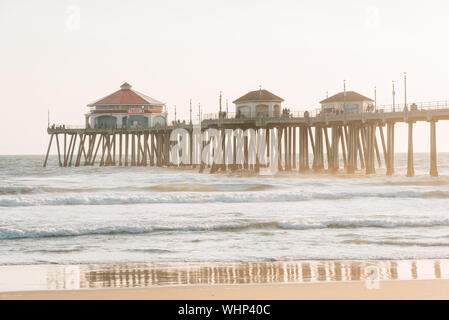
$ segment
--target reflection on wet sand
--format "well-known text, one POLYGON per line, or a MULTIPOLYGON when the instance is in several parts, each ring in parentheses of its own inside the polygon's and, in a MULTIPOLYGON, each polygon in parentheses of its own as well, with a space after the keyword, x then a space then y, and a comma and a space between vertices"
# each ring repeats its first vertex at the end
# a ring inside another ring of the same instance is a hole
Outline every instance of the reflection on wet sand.
POLYGON ((420 260, 416 261, 319 261, 285 262, 231 263, 201 264, 197 263, 185 264, 133 264, 99 265, 46 265, 20 266, 0 266, 0 280, 15 277, 14 281, 0 281, 0 291, 48 290, 61 289, 110 288, 131 288, 161 286, 188 285, 215 285, 277 283, 305 283, 347 281, 437 279, 449 279, 449 260, 420 260), (31 270, 34 274, 42 272, 43 277, 25 277, 31 270))
POLYGON ((56 268, 47 274, 47 289, 64 289, 75 285, 79 288, 122 288, 176 285, 236 284, 285 283, 319 282, 372 280, 372 275, 369 271, 375 268, 378 280, 400 280, 449 278, 449 260, 439 261, 381 261, 369 262, 347 261, 297 262, 226 263, 210 265, 196 264, 173 265, 153 264, 92 265, 72 266, 62 268, 56 268))

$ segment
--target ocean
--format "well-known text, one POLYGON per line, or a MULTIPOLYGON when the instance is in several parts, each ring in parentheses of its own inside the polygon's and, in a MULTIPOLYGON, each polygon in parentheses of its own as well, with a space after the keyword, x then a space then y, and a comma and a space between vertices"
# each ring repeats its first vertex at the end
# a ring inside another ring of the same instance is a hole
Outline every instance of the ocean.
POLYGON ((47 168, 42 168, 43 156, 0 156, 0 265, 63 264, 178 263, 301 261, 306 260, 370 260, 449 259, 449 154, 439 153, 438 158, 440 178, 428 177, 429 155, 417 153, 415 157, 416 178, 406 178, 406 154, 396 154, 396 176, 385 177, 385 169, 377 169, 376 175, 368 176, 361 174, 349 176, 342 172, 334 176, 329 174, 301 174, 296 172, 257 176, 239 173, 199 174, 198 170, 143 167, 97 167, 59 168, 55 156, 51 157, 47 168))

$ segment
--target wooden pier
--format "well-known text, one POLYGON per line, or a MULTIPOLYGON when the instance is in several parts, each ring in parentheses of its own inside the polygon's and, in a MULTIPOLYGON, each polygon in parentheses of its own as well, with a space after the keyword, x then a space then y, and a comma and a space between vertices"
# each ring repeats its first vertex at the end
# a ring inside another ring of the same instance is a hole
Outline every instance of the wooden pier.
MULTIPOLYGON (((333 173, 343 170, 350 174, 360 170, 373 175, 377 169, 385 165, 387 176, 394 175, 394 136, 396 123, 408 123, 408 144, 407 177, 414 177, 413 136, 413 127, 416 122, 429 122, 430 140, 429 144, 430 158, 429 172, 432 177, 438 176, 436 137, 436 125, 438 121, 449 120, 449 105, 435 103, 419 107, 412 105, 410 110, 394 111, 387 108, 359 114, 314 114, 306 112, 271 118, 256 117, 236 118, 214 115, 205 116, 201 124, 202 131, 212 128, 219 130, 223 136, 222 149, 233 148, 233 163, 216 166, 212 165, 211 171, 243 169, 257 171, 259 167, 258 163, 249 165, 249 137, 245 136, 242 150, 237 150, 235 137, 229 142, 224 133, 226 129, 256 130, 274 129, 279 140, 278 164, 281 171, 321 172, 325 171, 333 173), (239 164, 235 163, 236 155, 243 151, 244 161, 239 164), (309 154, 314 158, 309 164, 309 154)), ((169 141, 173 129, 182 128, 188 131, 190 159, 192 155, 194 125, 180 124, 175 126, 139 129, 111 129, 73 128, 61 126, 47 128, 50 138, 43 166, 46 167, 52 145, 56 144, 59 167, 92 166, 97 163, 101 166, 174 166, 170 159, 170 150, 175 143, 169 141)), ((266 156, 270 155, 269 134, 267 134, 266 156)), ((200 171, 204 170, 204 164, 200 164, 200 171)))

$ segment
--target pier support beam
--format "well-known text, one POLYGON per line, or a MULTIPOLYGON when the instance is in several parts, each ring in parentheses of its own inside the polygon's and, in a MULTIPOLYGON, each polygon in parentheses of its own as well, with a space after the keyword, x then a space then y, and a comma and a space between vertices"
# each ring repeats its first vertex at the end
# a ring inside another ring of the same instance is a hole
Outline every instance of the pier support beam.
POLYGON ((364 129, 363 127, 356 127, 357 136, 356 137, 357 150, 358 150, 360 161, 360 165, 361 169, 365 169, 365 165, 364 150, 362 147, 361 137, 363 133, 364 129))
POLYGON ((132 134, 131 135, 131 166, 136 166, 136 138, 134 133, 132 134))
POLYGON ((137 166, 141 166, 141 156, 142 152, 141 141, 141 134, 139 133, 137 134, 136 135, 136 164, 137 166))
POLYGON ((282 160, 282 141, 283 129, 280 127, 277 128, 278 138, 278 171, 283 171, 282 160))
POLYGON ((344 169, 347 169, 348 162, 347 161, 347 142, 348 144, 347 137, 347 133, 345 136, 346 129, 345 125, 344 127, 339 127, 339 134, 341 142, 342 149, 342 153, 344 169))
POLYGON ((125 138, 125 166, 128 166, 128 161, 129 157, 128 153, 129 147, 129 135, 130 134, 126 133, 125 138))
POLYGON ((122 166, 123 165, 122 160, 122 136, 123 136, 121 132, 119 135, 119 166, 122 166))
POLYGON ((436 138, 436 121, 432 120, 431 122, 430 120, 430 174, 433 178, 438 176, 437 161, 437 157, 436 138))
POLYGON ((297 131, 295 126, 292 127, 293 133, 293 158, 292 169, 296 169, 296 146, 297 142, 296 141, 296 137, 297 131))
MULTIPOLYGON (((103 135, 100 135, 99 138, 98 143, 92 158, 90 162, 90 165, 93 166, 95 162, 96 157, 99 149, 102 143, 103 138, 104 139, 103 135)), ((75 136, 75 142, 76 140, 76 134, 75 136)), ((71 164, 71 159, 70 162, 71 164)))
POLYGON ((59 143, 58 134, 56 134, 56 138, 57 146, 58 155, 59 167, 62 167, 61 156, 60 151, 60 147, 59 143))
POLYGON ((338 171, 339 167, 339 134, 340 136, 339 128, 337 125, 333 125, 332 128, 332 136, 331 157, 331 163, 329 163, 329 169, 330 167, 332 173, 336 173, 338 171))
POLYGON ((164 145, 165 149, 164 150, 164 164, 167 166, 171 165, 170 164, 170 133, 168 132, 167 131, 164 135, 165 142, 164 145))
POLYGON ((52 142, 54 134, 51 134, 51 135, 47 151, 43 166, 44 168, 46 167, 49 155, 49 154, 51 147, 52 142))
POLYGON ((79 140, 79 144, 77 156, 75 163, 75 167, 76 167, 80 166, 81 156, 82 158, 82 153, 84 149, 84 140, 86 135, 84 134, 79 134, 80 139, 79 140))
POLYGON ((395 171, 394 166, 394 131, 395 123, 393 122, 388 122, 387 127, 387 158, 388 156, 387 165, 387 176, 391 176, 393 175, 395 171))
POLYGON ((381 125, 379 125, 379 129, 381 140, 383 153, 385 164, 386 167, 387 165, 388 159, 388 155, 386 146, 385 139, 383 131, 383 126, 381 125))
MULTIPOLYGON (((323 127, 324 136, 325 140, 326 148, 326 154, 327 158, 328 170, 330 170, 332 166, 332 153, 331 146, 328 135, 328 131, 327 127, 323 127)), ((324 153, 323 155, 323 168, 324 166, 324 153)))
POLYGON ((67 148, 66 150, 67 146, 67 133, 64 133, 63 148, 63 166, 66 167, 67 165, 67 148))
POLYGON ((247 135, 245 135, 243 139, 244 141, 244 161, 243 168, 246 170, 250 169, 249 168, 249 149, 248 151, 249 144, 249 140, 247 135))
POLYGON ((380 155, 379 148, 377 140, 376 132, 377 128, 377 126, 376 124, 373 128, 374 132, 374 140, 375 152, 379 168, 383 167, 382 166, 382 163, 380 155))
POLYGON ((155 164, 155 159, 154 161, 155 155, 155 143, 154 138, 155 140, 155 134, 151 133, 153 134, 150 134, 150 166, 154 166, 155 164))
POLYGON ((76 133, 72 136, 74 137, 73 142, 71 149, 70 155, 68 163, 68 165, 70 168, 72 164, 72 160, 75 148, 77 138, 77 134, 76 133))
POLYGON ((300 172, 304 172, 309 170, 309 157, 308 138, 309 140, 308 133, 308 128, 304 126, 301 126, 299 132, 300 130, 300 144, 299 149, 300 147, 299 162, 300 160, 299 166, 299 170, 300 172))
POLYGON ((414 163, 413 144, 413 121, 409 121, 408 124, 408 150, 407 173, 407 177, 413 177, 414 175, 414 163))
POLYGON ((319 171, 324 169, 324 156, 323 139, 322 134, 324 129, 320 126, 316 126, 315 129, 315 148, 313 164, 313 168, 315 172, 319 171))
POLYGON ((347 173, 349 174, 353 174, 357 168, 357 159, 358 143, 357 145, 358 137, 358 128, 355 124, 351 124, 350 126, 349 124, 349 140, 347 140, 348 148, 348 160, 347 173))
POLYGON ((373 124, 369 124, 366 128, 366 146, 365 150, 366 156, 365 155, 366 163, 366 174, 374 174, 375 172, 375 159, 374 155, 375 143, 375 125, 373 124))
POLYGON ((289 126, 288 129, 288 162, 288 166, 287 170, 289 170, 289 172, 292 168, 292 127, 289 126))

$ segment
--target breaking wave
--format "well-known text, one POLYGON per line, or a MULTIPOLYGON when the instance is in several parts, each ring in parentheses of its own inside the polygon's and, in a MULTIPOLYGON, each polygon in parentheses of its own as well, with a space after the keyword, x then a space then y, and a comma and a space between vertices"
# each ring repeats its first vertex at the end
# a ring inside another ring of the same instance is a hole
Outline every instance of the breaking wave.
POLYGON ((241 192, 248 191, 263 191, 268 190, 273 187, 269 185, 253 184, 246 185, 248 184, 160 184, 154 186, 148 187, 148 191, 149 190, 160 192, 212 192, 235 191, 241 192))
POLYGON ((374 241, 361 239, 357 238, 357 239, 346 240, 342 243, 351 244, 362 245, 367 244, 367 245, 371 244, 378 245, 388 245, 392 246, 409 247, 413 246, 426 247, 449 247, 449 243, 447 242, 431 242, 427 243, 412 241, 393 241, 389 240, 383 241, 374 241))
POLYGON ((382 185, 399 186, 445 186, 449 185, 449 178, 445 177, 439 177, 441 178, 436 178, 416 179, 397 181, 388 181, 381 183, 382 185))
MULTIPOLYGON (((82 227, 77 227, 67 228, 59 227, 43 228, 39 229, 35 228, 24 229, 16 228, 0 227, 0 240, 11 239, 43 238, 58 237, 66 237, 96 235, 117 235, 140 234, 163 232, 238 232, 252 230, 294 230, 331 229, 383 228, 427 228, 445 226, 449 226, 449 218, 445 219, 423 220, 410 221, 405 219, 401 220, 375 219, 340 221, 336 220, 316 221, 305 221, 301 223, 293 222, 261 221, 239 222, 223 224, 190 225, 173 227, 167 226, 160 226, 156 225, 152 226, 115 226, 93 227, 88 228, 82 227)), ((365 240, 353 240, 361 243, 365 240)))
POLYGON ((78 187, 74 188, 41 186, 31 187, 20 186, 12 187, 0 187, 0 195, 22 195, 37 194, 54 193, 58 194, 63 193, 83 193, 106 192, 134 191, 141 192, 149 191, 162 192, 217 192, 232 191, 236 192, 255 191, 264 191, 274 188, 270 185, 262 184, 186 184, 160 184, 152 186, 130 187, 131 186, 117 187, 78 187))
POLYGON ((131 249, 130 251, 140 252, 145 253, 170 253, 174 251, 164 249, 150 248, 138 248, 136 249, 131 249))
POLYGON ((404 199, 408 198, 423 199, 449 199, 449 192, 441 191, 410 191, 388 192, 338 192, 334 193, 330 192, 300 192, 288 190, 264 191, 264 188, 270 188, 264 185, 246 187, 246 192, 235 191, 195 192, 190 187, 189 191, 179 190, 176 192, 172 191, 180 185, 167 187, 160 185, 157 187, 166 192, 123 192, 72 194, 51 194, 29 195, 18 196, 14 195, 4 196, 0 197, 0 207, 41 206, 89 205, 120 205, 166 203, 236 203, 301 201, 322 200, 344 200, 358 198, 389 198, 404 199))

